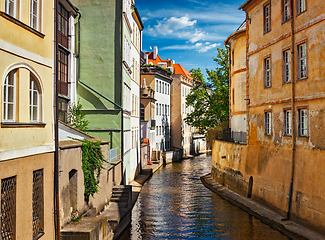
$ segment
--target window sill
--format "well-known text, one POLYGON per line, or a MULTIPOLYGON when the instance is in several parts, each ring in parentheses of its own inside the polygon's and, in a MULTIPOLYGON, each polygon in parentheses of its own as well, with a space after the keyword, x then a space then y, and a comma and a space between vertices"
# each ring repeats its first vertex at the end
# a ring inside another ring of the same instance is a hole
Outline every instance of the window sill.
POLYGON ((308 76, 306 77, 297 79, 297 81, 308 80, 308 76))
POLYGON ((271 30, 270 30, 266 32, 264 31, 263 35, 265 35, 271 32, 271 30))
POLYGON ((290 135, 288 134, 287 134, 282 135, 285 137, 292 137, 291 133, 290 135))
POLYGON ((296 136, 299 138, 309 138, 309 136, 308 135, 304 136, 299 135, 300 136, 296 136))
POLYGON ((42 38, 46 37, 45 36, 45 35, 38 31, 32 28, 24 23, 13 17, 4 12, 0 11, 0 16, 1 16, 6 19, 23 28, 29 31, 42 38))
POLYGON ((308 10, 304 10, 304 11, 297 13, 296 16, 297 17, 301 15, 307 11, 308 10))
POLYGON ((264 89, 268 89, 272 87, 273 86, 264 86, 264 89))
POLYGON ((282 25, 290 21, 291 20, 291 16, 288 20, 282 20, 282 25))
POLYGON ((25 123, 9 122, 1 122, 1 127, 4 128, 32 128, 30 127, 37 128, 44 128, 46 125, 46 123, 25 123))
POLYGON ((291 84, 291 81, 284 82, 284 80, 282 83, 283 85, 287 84, 291 84))

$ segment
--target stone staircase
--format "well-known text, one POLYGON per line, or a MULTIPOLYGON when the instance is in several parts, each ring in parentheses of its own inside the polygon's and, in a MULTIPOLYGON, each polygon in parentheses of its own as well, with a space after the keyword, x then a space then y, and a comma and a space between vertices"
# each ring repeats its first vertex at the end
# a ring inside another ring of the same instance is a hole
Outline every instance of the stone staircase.
POLYGON ((113 202, 119 203, 119 205, 126 207, 130 207, 132 203, 132 186, 130 185, 116 185, 118 186, 114 186, 112 190, 112 195, 110 201, 113 202))

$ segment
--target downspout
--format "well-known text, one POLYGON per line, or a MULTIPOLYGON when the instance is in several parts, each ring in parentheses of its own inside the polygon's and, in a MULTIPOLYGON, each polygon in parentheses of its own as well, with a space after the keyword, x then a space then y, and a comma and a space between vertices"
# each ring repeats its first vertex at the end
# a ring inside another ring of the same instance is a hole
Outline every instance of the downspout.
POLYGON ((122 181, 124 184, 123 177, 123 153, 124 149, 123 144, 124 146, 123 129, 123 119, 124 109, 119 105, 109 99, 103 95, 80 80, 80 64, 81 60, 80 55, 81 55, 80 50, 80 24, 81 14, 78 10, 77 12, 79 17, 78 20, 78 56, 77 54, 78 60, 78 82, 80 83, 100 96, 115 106, 120 109, 121 113, 121 154, 122 165, 121 163, 122 169, 122 181))
POLYGON ((294 177, 295 155, 295 129, 296 131, 295 124, 295 50, 294 29, 294 19, 295 21, 294 12, 294 0, 291 0, 291 88, 292 86, 291 91, 292 95, 291 100, 291 118, 292 140, 292 145, 291 166, 291 176, 289 192, 288 206, 287 210, 286 217, 289 221, 290 217, 290 214, 292 202, 293 188, 294 177))
POLYGON ((58 14, 59 0, 55 0, 55 30, 54 34, 55 38, 55 56, 55 94, 54 123, 54 134, 55 142, 54 165, 54 176, 55 204, 54 202, 55 208, 55 232, 56 240, 60 240, 60 217, 59 194, 59 143, 58 134, 59 130, 58 123, 58 113, 59 115, 58 106, 58 58, 59 54, 58 47, 58 14))
MULTIPOLYGON (((125 185, 124 172, 124 115, 123 117, 124 113, 122 106, 120 109, 121 109, 121 161, 122 159, 121 166, 122 184, 125 185)), ((122 52, 123 46, 123 1, 121 1, 121 10, 120 33, 120 53, 121 59, 120 63, 124 62, 123 61, 123 56, 122 52)), ((123 107, 123 66, 121 66, 121 86, 120 103, 123 107)))

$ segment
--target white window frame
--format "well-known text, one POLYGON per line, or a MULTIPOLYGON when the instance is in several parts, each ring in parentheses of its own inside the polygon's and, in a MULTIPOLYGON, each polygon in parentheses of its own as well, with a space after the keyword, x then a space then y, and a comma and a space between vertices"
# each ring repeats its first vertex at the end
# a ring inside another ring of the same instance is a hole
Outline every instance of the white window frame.
POLYGON ((271 59, 272 58, 268 57, 264 59, 264 86, 267 87, 271 87, 271 59))
POLYGON ((16 12, 17 4, 17 0, 6 0, 4 1, 5 3, 5 13, 11 16, 15 18, 16 18, 16 12), (13 14, 11 15, 10 12, 10 6, 12 2, 13 6, 13 14))
POLYGON ((30 0, 30 27, 36 30, 39 30, 39 1, 41 0, 30 0), (34 11, 34 4, 36 4, 36 14, 34 11), (34 26, 34 17, 36 20, 36 26, 34 26))
POLYGON ((290 20, 290 1, 288 0, 283 0, 283 22, 285 22, 289 20, 290 20))
POLYGON ((291 136, 292 134, 292 129, 291 118, 292 120, 291 114, 292 114, 291 110, 285 110, 284 113, 284 134, 287 136, 291 136))
POLYGON ((264 113, 265 119, 265 135, 271 135, 272 133, 271 128, 272 130, 272 115, 271 111, 267 111, 264 113))
POLYGON ((3 90, 3 121, 6 122, 15 122, 16 118, 16 86, 17 70, 12 70, 14 71, 9 72, 5 79, 3 90), (9 114, 8 110, 9 105, 13 105, 13 112, 12 114, 13 118, 11 119, 8 118, 9 114), (9 102, 9 88, 14 88, 12 89, 13 93, 13 101, 11 102, 9 102), (13 85, 8 84, 9 78, 13 78, 13 85))
POLYGON ((298 14, 302 13, 306 11, 306 0, 298 0, 297 3, 298 1, 297 8, 297 12, 298 10, 297 14, 298 14))
POLYGON ((270 4, 267 4, 264 8, 264 33, 266 33, 270 32, 271 29, 270 24, 271 26, 270 20, 271 22, 270 14, 271 16, 271 9, 270 4))
POLYGON ((283 74, 284 74, 283 78, 283 82, 286 83, 292 82, 291 81, 291 52, 290 50, 285 50, 287 51, 284 51, 283 55, 284 59, 283 62, 284 60, 284 65, 283 74))
POLYGON ((30 76, 30 90, 29 88, 30 94, 30 101, 29 105, 30 109, 30 122, 39 122, 40 110, 40 98, 39 87, 37 83, 37 81, 34 77, 30 76), (37 102, 35 105, 33 95, 35 92, 37 96, 37 102), (34 114, 34 110, 35 106, 37 112, 36 119, 33 119, 34 114), (35 87, 36 85, 36 89, 35 87))
POLYGON ((298 79, 303 79, 307 77, 307 46, 306 42, 302 43, 303 44, 298 45, 298 79))
POLYGON ((307 137, 308 135, 308 116, 307 109, 305 108, 303 108, 298 110, 299 118, 299 125, 298 123, 299 129, 299 136, 307 137))

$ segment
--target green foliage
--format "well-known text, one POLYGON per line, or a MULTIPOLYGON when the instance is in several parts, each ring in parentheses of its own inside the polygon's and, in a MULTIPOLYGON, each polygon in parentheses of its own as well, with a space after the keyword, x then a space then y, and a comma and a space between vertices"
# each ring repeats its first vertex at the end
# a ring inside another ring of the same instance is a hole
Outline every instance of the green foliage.
POLYGON ((152 67, 156 67, 170 74, 172 74, 172 72, 167 69, 164 68, 157 65, 153 65, 152 64, 148 65, 141 65, 141 70, 144 72, 149 72, 148 66, 149 68, 152 67))
POLYGON ((93 142, 89 141, 86 139, 82 140, 76 139, 74 139, 82 142, 82 167, 84 175, 84 181, 85 193, 84 191, 85 200, 88 201, 90 195, 92 196, 96 193, 98 193, 98 189, 99 187, 98 182, 100 175, 101 170, 104 169, 103 164, 104 162, 108 162, 104 159, 100 146, 102 141, 93 142))
POLYGON ((216 70, 210 70, 206 69, 207 76, 207 80, 205 80, 200 68, 196 69, 191 69, 190 71, 196 83, 186 98, 186 104, 193 107, 194 111, 185 118, 186 123, 198 129, 200 133, 205 133, 207 129, 212 128, 223 122, 227 122, 229 117, 229 62, 228 49, 217 48, 218 53, 216 58, 213 58, 217 65, 216 70))
POLYGON ((77 104, 73 104, 72 107, 69 108, 68 119, 68 124, 73 127, 85 132, 89 129, 88 128, 89 121, 85 119, 85 113, 82 112, 82 106, 78 100, 78 102, 77 104))

